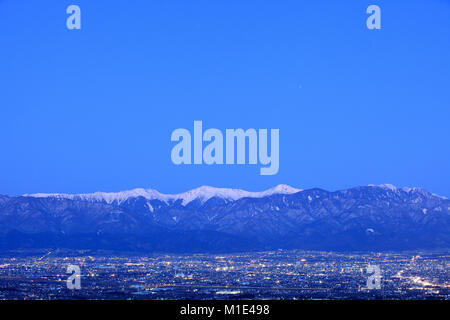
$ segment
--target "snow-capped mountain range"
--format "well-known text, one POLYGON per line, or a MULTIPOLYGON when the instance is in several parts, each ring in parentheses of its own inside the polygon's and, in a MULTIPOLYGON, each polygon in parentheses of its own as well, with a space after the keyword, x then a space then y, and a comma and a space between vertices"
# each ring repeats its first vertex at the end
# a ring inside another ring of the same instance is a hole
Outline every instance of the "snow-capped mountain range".
POLYGON ((152 189, 137 189, 114 193, 72 194, 31 194, 15 197, 0 195, 0 250, 31 248, 50 248, 103 249, 124 251, 167 252, 220 252, 279 249, 277 248, 319 250, 387 250, 450 249, 450 200, 430 193, 420 188, 400 188, 385 184, 356 187, 332 192, 316 188, 303 191, 283 184, 262 192, 252 192, 236 189, 202 187, 178 194, 164 194, 152 189))
POLYGON ((183 205, 186 205, 194 200, 198 200, 203 203, 212 198, 216 197, 227 200, 237 200, 243 198, 260 198, 276 194, 292 194, 303 190, 297 189, 287 185, 281 184, 267 190, 259 192, 251 192, 239 189, 222 188, 218 188, 207 186, 202 186, 198 188, 190 190, 186 192, 177 194, 164 194, 154 189, 148 189, 138 188, 131 190, 113 193, 99 192, 88 194, 47 194, 43 193, 31 194, 25 194, 24 197, 47 198, 51 198, 72 199, 92 201, 104 201, 107 203, 116 203, 120 204, 128 199, 142 197, 148 200, 159 200, 167 203, 181 200, 183 205))

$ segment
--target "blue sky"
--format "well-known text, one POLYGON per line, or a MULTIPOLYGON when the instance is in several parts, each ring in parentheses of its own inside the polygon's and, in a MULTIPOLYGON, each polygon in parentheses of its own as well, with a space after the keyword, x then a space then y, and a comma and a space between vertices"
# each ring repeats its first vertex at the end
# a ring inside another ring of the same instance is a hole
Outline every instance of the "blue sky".
POLYGON ((420 186, 440 195, 450 196, 450 60, 450 2, 442 0, 388 1, 196 1, 77 1, 24 1, 0 0, 0 136, 2 140, 0 163, 0 194, 19 194, 37 192, 78 192, 116 191, 138 187, 155 188, 163 192, 179 192, 202 185, 261 190, 283 182, 300 188, 318 187, 333 190, 359 185, 390 183, 400 186, 420 186), (192 130, 193 120, 202 120, 205 128, 280 128, 280 171, 274 176, 259 176, 259 165, 233 166, 175 166, 170 159, 172 131, 178 127, 192 130), (382 12, 382 29, 373 31, 366 29, 366 8, 371 4, 380 5, 382 12), (66 7, 71 4, 80 5, 82 12, 82 30, 66 29, 66 7))

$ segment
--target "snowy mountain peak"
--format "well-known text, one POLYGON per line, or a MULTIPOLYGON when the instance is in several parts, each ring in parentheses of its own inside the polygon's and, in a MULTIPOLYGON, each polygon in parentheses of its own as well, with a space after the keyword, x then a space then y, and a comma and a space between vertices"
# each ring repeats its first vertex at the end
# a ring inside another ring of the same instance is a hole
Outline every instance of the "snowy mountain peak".
POLYGON ((216 197, 228 200, 236 200, 247 197, 252 198, 258 198, 275 194, 290 194, 302 191, 301 189, 297 189, 286 185, 279 185, 275 187, 264 191, 258 192, 251 192, 239 189, 219 188, 212 187, 208 186, 203 186, 189 191, 181 194, 175 195, 178 199, 183 199, 183 205, 187 204, 192 201, 196 199, 200 200, 201 202, 205 202, 211 198, 216 197))
POLYGON ((382 184, 378 185, 370 184, 367 186, 373 187, 377 187, 393 191, 395 191, 399 189, 395 186, 391 184, 382 184))
POLYGON ((405 187, 399 188, 391 184, 384 184, 378 185, 370 184, 367 186, 382 188, 386 190, 390 190, 396 192, 402 191, 408 193, 416 193, 421 194, 425 196, 433 196, 438 197, 442 199, 447 199, 447 197, 442 196, 432 193, 434 194, 429 193, 429 192, 422 188, 414 187, 405 187))
POLYGON ((378 186, 385 189, 388 189, 393 191, 396 191, 398 188, 395 186, 391 184, 382 184, 378 186))
POLYGON ((280 184, 275 187, 265 191, 266 192, 270 192, 284 194, 289 194, 296 193, 302 191, 302 189, 297 189, 285 184, 280 184))

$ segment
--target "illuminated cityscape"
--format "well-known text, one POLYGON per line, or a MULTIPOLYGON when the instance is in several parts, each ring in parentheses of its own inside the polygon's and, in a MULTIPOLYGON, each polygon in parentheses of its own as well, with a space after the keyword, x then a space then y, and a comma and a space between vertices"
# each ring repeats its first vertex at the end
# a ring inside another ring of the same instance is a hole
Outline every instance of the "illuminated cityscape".
POLYGON ((395 253, 341 253, 283 250, 253 253, 174 255, 170 254, 138 255, 119 255, 106 252, 72 251, 58 251, 41 252, 14 252, 0 256, 0 299, 152 299, 156 300, 177 299, 346 299, 450 299, 450 254, 433 252, 395 253), (81 290, 67 289, 67 279, 72 275, 66 271, 68 265, 78 265, 81 271, 81 290), (367 268, 370 264, 380 268, 380 289, 369 289, 367 268))

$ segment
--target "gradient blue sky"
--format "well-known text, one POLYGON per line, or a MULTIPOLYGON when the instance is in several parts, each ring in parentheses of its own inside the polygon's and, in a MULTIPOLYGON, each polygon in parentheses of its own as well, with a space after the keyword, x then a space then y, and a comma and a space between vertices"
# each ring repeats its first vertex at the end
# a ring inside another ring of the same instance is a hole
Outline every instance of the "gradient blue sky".
POLYGON ((26 1, 0 0, 0 133, 1 141, 0 174, 0 194, 19 194, 37 192, 61 192, 70 193, 123 190, 137 187, 154 188, 167 193, 177 192, 203 185, 261 190, 283 182, 301 188, 317 187, 333 190, 359 185, 390 183, 400 186, 420 186, 440 195, 450 196, 450 0, 382 1, 249 1, 179 0, 143 1, 56 0, 26 1), (259 166, 176 166, 170 161, 171 133, 176 128, 192 128, 193 120, 202 120, 205 128, 280 128, 280 172, 274 176, 259 176, 259 166), (371 31, 366 28, 366 7, 375 3, 382 8, 382 31, 371 31), (82 12, 82 31, 66 30, 66 7, 71 4, 80 5, 82 12))

